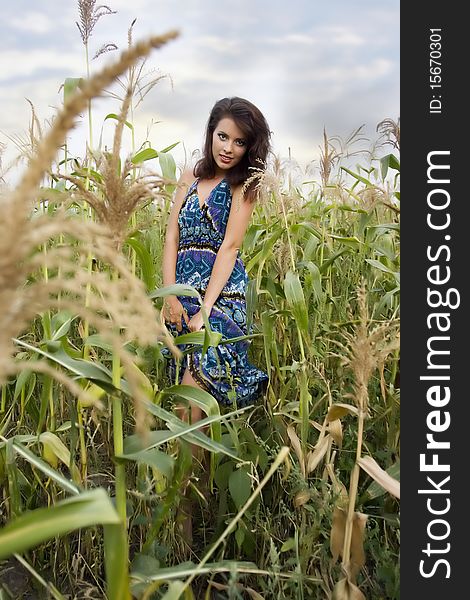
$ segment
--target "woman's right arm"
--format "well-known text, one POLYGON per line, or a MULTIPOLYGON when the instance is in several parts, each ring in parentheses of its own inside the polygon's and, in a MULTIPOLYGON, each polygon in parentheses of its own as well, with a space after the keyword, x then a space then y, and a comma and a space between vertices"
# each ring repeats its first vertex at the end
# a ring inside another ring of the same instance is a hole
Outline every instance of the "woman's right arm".
MULTIPOLYGON (((179 240, 179 233, 178 216, 189 186, 194 178, 191 170, 185 170, 179 179, 168 221, 163 252, 163 286, 168 286, 176 283, 176 269, 177 255, 179 240)), ((188 317, 176 295, 166 296, 163 307, 163 313, 165 320, 175 324, 178 331, 182 330, 182 317, 188 322, 188 317)))

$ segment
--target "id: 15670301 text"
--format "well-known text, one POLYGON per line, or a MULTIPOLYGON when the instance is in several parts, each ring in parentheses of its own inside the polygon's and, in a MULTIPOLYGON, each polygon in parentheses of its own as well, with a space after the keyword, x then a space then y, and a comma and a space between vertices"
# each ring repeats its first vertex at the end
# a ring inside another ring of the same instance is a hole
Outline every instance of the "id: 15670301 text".
POLYGON ((441 60, 442 56, 442 30, 439 28, 429 30, 429 86, 431 90, 431 96, 429 104, 429 114, 441 114, 442 110, 442 96, 441 92, 442 86, 442 64, 441 60))

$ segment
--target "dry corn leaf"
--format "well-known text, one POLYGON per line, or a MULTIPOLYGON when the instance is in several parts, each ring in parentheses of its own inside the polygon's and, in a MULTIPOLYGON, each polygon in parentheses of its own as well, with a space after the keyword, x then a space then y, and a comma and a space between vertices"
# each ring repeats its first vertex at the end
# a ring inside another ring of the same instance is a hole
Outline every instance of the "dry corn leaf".
POLYGON ((368 516, 359 512, 355 512, 354 514, 352 530, 351 543, 350 568, 351 578, 349 578, 354 582, 358 574, 364 565, 365 563, 364 540, 364 532, 368 516))
POLYGON ((293 448, 298 458, 300 467, 301 469, 302 475, 305 479, 306 474, 305 471, 305 459, 302 450, 300 441, 293 427, 288 425, 287 429, 287 433, 290 440, 293 448))
POLYGON ((341 420, 337 419, 330 422, 328 426, 328 431, 331 436, 338 447, 341 448, 342 446, 343 433, 342 429, 342 425, 341 420))
MULTIPOLYGON (((357 575, 365 563, 365 555, 363 546, 365 526, 368 516, 359 512, 355 512, 353 516, 350 556, 350 581, 355 581, 357 575)), ((334 564, 343 553, 344 539, 346 526, 347 514, 346 509, 336 506, 333 513, 333 518, 330 539, 330 549, 334 564)))
POLYGON ((345 526, 347 513, 343 508, 336 506, 333 513, 332 526, 330 537, 330 549, 334 564, 342 553, 344 542, 345 526))
POLYGON ((248 587, 245 588, 245 589, 248 593, 251 599, 252 598, 254 600, 264 600, 264 597, 252 588, 248 587))
POLYGON ((343 507, 347 507, 349 499, 348 492, 345 486, 335 475, 332 463, 327 463, 326 468, 329 477, 332 483, 334 493, 338 498, 337 505, 343 507))
POLYGON ((358 463, 364 471, 366 471, 380 486, 397 498, 400 499, 400 482, 395 479, 379 466, 377 462, 370 456, 365 456, 358 459, 358 463))
POLYGON ((284 469, 283 469, 281 481, 286 481, 288 478, 290 474, 291 470, 291 462, 288 455, 287 454, 283 462, 284 469))
POLYGON ((331 600, 366 600, 364 594, 353 584, 345 578, 336 583, 332 593, 331 600))
POLYGON ((330 436, 326 435, 317 445, 314 450, 308 453, 307 458, 307 474, 311 473, 317 466, 327 452, 330 436))
POLYGON ((300 491, 295 495, 294 500, 293 502, 295 507, 298 508, 302 506, 307 503, 311 496, 311 494, 309 490, 305 489, 300 491))
POLYGON ((214 587, 216 589, 220 591, 229 589, 227 588, 229 587, 225 584, 221 584, 217 582, 213 581, 210 582, 210 587, 214 587))
POLYGON ((347 404, 341 403, 334 403, 330 408, 327 415, 327 421, 331 422, 344 416, 349 413, 358 416, 358 410, 355 406, 347 404))
POLYGON ((323 425, 315 421, 311 420, 308 422, 316 429, 321 432, 323 429, 323 425))

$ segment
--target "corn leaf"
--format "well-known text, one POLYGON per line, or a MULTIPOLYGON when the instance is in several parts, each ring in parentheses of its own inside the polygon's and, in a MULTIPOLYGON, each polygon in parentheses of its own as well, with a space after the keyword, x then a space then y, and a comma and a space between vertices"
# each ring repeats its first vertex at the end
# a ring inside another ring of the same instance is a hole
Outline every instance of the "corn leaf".
POLYGON ((56 482, 63 490, 69 493, 76 494, 80 494, 80 488, 73 482, 67 479, 58 471, 54 469, 47 463, 22 444, 21 442, 14 438, 12 439, 12 447, 14 451, 49 478, 56 482))
POLYGON ((0 530, 0 560, 6 558, 15 553, 21 553, 40 544, 54 537, 63 535, 77 529, 99 524, 119 524, 119 518, 107 494, 101 488, 88 492, 84 492, 75 497, 59 502, 54 507, 40 508, 22 515, 11 522, 0 530))
POLYGON ((151 148, 146 148, 136 153, 131 159, 132 164, 139 164, 148 160, 159 157, 159 153, 155 149, 151 148))
POLYGON ((358 459, 358 463, 364 471, 368 473, 383 489, 399 499, 400 497, 400 482, 389 474, 387 471, 383 470, 371 456, 365 456, 358 459))
POLYGON ((298 273, 289 270, 286 274, 284 282, 284 289, 287 301, 292 311, 298 326, 305 334, 308 334, 308 313, 305 301, 305 299, 298 273))
POLYGON ((145 245, 141 240, 134 236, 127 238, 126 243, 135 251, 141 270, 142 278, 148 290, 154 289, 156 285, 156 272, 152 257, 145 245))

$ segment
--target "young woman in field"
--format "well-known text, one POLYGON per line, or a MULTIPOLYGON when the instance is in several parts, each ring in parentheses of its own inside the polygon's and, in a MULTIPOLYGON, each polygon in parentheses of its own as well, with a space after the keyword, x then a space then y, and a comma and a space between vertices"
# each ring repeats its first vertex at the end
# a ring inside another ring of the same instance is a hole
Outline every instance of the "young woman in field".
MULTIPOLYGON (((220 99, 213 107, 208 120, 202 157, 193 170, 186 170, 181 176, 168 223, 163 256, 163 285, 168 286, 175 283, 189 284, 197 289, 202 299, 184 296, 170 296, 165 299, 163 310, 164 318, 173 334, 200 331, 204 326, 202 307, 207 312, 211 329, 220 332, 225 340, 247 335, 246 310, 246 287, 248 279, 245 267, 240 257, 240 250, 255 204, 255 181, 243 191, 244 184, 254 172, 249 167, 260 169, 265 162, 270 148, 270 133, 268 125, 260 110, 248 100, 234 97, 220 99)), ((247 355, 249 343, 245 340, 212 347, 203 355, 200 348, 186 355, 180 370, 180 383, 204 389, 214 396, 221 405, 241 407, 255 403, 267 386, 268 375, 249 362, 247 355)), ((194 405, 190 408, 192 422, 202 419, 200 409, 194 405)), ((170 378, 175 382, 176 371, 174 359, 169 359, 170 378)))

